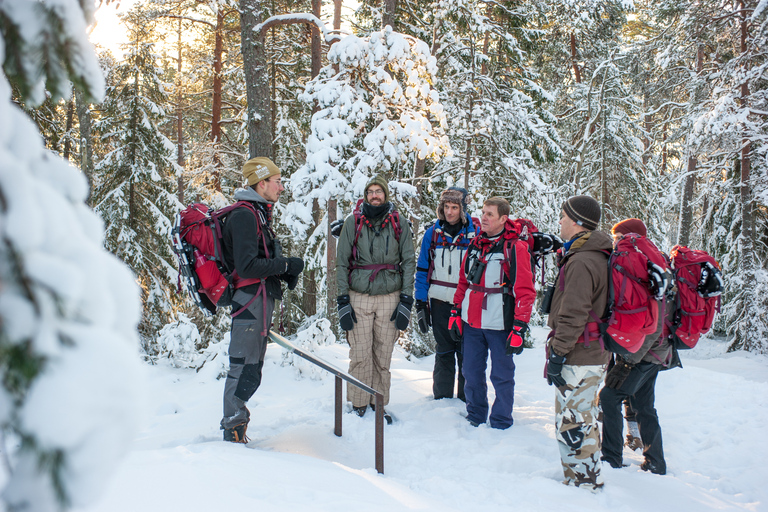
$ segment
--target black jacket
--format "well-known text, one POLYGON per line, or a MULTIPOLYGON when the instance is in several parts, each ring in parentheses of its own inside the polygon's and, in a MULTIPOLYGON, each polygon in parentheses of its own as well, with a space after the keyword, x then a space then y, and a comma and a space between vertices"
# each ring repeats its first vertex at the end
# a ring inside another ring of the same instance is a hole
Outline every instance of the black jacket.
MULTIPOLYGON (((283 298, 279 276, 286 272, 287 259, 282 256, 282 250, 270 227, 271 223, 270 205, 252 189, 238 189, 235 194, 235 199, 249 201, 261 214, 266 223, 259 234, 257 219, 252 210, 244 206, 231 211, 226 217, 223 224, 222 233, 224 248, 224 260, 229 267, 235 269, 241 278, 257 278, 266 279, 266 289, 268 296, 277 299, 283 298)), ((256 293, 260 284, 250 284, 241 289, 247 293, 256 293)))

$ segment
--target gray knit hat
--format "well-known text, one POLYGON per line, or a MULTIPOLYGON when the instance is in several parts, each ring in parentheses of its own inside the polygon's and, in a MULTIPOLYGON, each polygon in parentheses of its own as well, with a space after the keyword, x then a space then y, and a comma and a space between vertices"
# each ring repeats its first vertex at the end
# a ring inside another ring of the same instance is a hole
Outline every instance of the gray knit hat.
POLYGON ((462 210, 462 214, 461 219, 463 224, 467 224, 467 216, 468 206, 470 199, 468 191, 466 189, 459 187, 450 187, 442 192, 436 212, 438 219, 442 221, 445 221, 444 206, 446 202, 448 202, 459 205, 462 210))
POLYGON ((564 203, 562 208, 566 215, 577 224, 591 231, 597 229, 601 216, 601 209, 599 204, 594 198, 584 195, 570 197, 564 203))

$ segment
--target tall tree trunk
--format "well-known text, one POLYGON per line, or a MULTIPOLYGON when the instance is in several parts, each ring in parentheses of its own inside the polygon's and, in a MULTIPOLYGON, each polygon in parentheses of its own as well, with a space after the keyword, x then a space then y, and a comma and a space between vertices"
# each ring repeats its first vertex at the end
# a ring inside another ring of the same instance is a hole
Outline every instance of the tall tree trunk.
POLYGON ((396 21, 397 0, 382 0, 382 4, 383 9, 382 16, 382 23, 381 28, 383 29, 388 25, 392 27, 393 31, 396 31, 396 21))
MULTIPOLYGON (((326 316, 330 319, 334 319, 336 312, 336 300, 338 293, 336 280, 337 276, 336 267, 336 243, 330 231, 332 222, 337 220, 337 200, 329 198, 327 205, 327 226, 328 224, 327 238, 326 265, 327 263, 326 280, 327 297, 326 306, 326 316)), ((334 0, 334 5, 333 28, 336 34, 340 29, 342 0, 334 0)), ((333 330, 338 334, 337 323, 332 321, 333 330)))
MULTIPOLYGON (((687 161, 687 172, 683 189, 683 195, 681 199, 680 220, 680 224, 678 232, 678 245, 689 245, 690 241, 690 236, 693 219, 692 207, 692 203, 696 179, 695 171, 698 162, 695 154, 689 154, 687 161)), ((699 76, 702 72, 703 68, 704 49, 703 45, 699 45, 697 52, 696 63, 696 71, 699 76)), ((693 103, 697 106, 701 98, 701 93, 698 89, 694 92, 693 103)), ((693 152, 693 147, 688 150, 693 152)))
MULTIPOLYGON (((185 164, 185 160, 183 142, 183 102, 182 79, 182 20, 178 19, 178 45, 177 68, 177 110, 176 114, 177 144, 177 163, 182 170, 185 164)), ((179 175, 177 181, 177 187, 178 199, 181 204, 185 204, 185 185, 183 176, 179 175)))
POLYGON ((93 189, 93 171, 92 148, 91 119, 91 114, 89 105, 80 89, 75 88, 76 110, 79 125, 80 137, 79 151, 80 157, 80 169, 85 175, 89 185, 89 190, 87 204, 91 205, 91 200, 93 189))
POLYGON ((73 125, 74 120, 75 100, 74 95, 68 103, 66 120, 65 141, 63 152, 63 159, 69 160, 72 149, 72 140, 71 133, 73 125))
POLYGON ((273 158, 270 121, 271 117, 270 90, 265 48, 264 32, 255 33, 253 29, 267 18, 266 9, 261 0, 240 0, 241 32, 241 41, 247 101, 247 123, 249 139, 249 154, 251 158, 259 156, 273 158))
MULTIPOLYGON (((754 216, 752 206, 752 197, 750 181, 751 177, 751 141, 746 133, 744 132, 741 153, 741 172, 740 191, 743 243, 743 248, 741 258, 741 269, 743 273, 752 271, 754 262, 753 248, 754 244, 753 233, 754 216)), ((741 19, 740 28, 740 50, 743 57, 747 51, 747 42, 749 35, 749 13, 745 8, 745 0, 740 0, 739 5, 741 19)), ((749 83, 746 79, 741 85, 741 96, 740 101, 742 109, 748 108, 750 97, 749 83)), ((748 66, 748 59, 745 59, 744 67, 748 66)), ((747 77, 746 68, 743 75, 747 77)))
POLYGON ((223 48, 224 14, 223 8, 219 7, 217 13, 217 19, 214 31, 215 40, 213 66, 213 82, 212 105, 211 128, 211 140, 213 147, 213 157, 214 173, 213 180, 214 188, 217 192, 221 192, 221 184, 222 164, 219 152, 221 141, 222 96, 222 74, 223 48))
POLYGON ((574 79, 576 83, 581 83, 582 79, 581 76, 581 72, 578 65, 577 58, 577 46, 575 34, 571 32, 570 36, 570 40, 571 58, 572 68, 574 72, 574 79))
MULTIPOLYGON (((304 294, 302 298, 302 308, 305 314, 309 316, 315 315, 317 311, 317 272, 314 268, 303 274, 304 294)), ((312 24, 311 28, 311 77, 314 78, 319 74, 321 66, 321 41, 319 29, 312 24)), ((312 230, 316 229, 320 218, 320 207, 316 198, 313 202, 313 223, 312 230)), ((317 18, 321 18, 321 0, 312 0, 312 12, 317 18)), ((317 105, 313 105, 313 115, 317 110, 317 105)))

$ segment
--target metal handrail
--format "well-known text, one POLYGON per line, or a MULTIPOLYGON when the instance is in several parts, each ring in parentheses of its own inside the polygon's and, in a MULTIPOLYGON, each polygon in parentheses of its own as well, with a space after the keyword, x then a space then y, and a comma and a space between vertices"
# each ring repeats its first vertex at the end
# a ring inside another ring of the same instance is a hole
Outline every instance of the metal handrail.
POLYGON ((375 466, 378 473, 383 474, 383 461, 384 413, 383 394, 363 383, 354 377, 323 360, 298 348, 282 336, 270 330, 269 338, 276 343, 291 352, 335 375, 335 418, 334 435, 342 437, 342 379, 374 396, 375 400, 375 466))

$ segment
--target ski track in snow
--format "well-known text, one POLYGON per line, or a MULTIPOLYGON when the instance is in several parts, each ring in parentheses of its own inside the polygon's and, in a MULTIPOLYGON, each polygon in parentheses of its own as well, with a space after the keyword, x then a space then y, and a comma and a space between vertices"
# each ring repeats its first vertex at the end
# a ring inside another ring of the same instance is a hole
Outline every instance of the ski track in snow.
MULTIPOLYGON (((481 511, 512 509, 519 511, 560 510, 623 511, 670 510, 680 511, 767 510, 768 449, 763 436, 768 408, 768 357, 745 353, 725 354, 722 342, 704 339, 695 350, 680 353, 685 367, 659 374, 656 404, 663 432, 668 474, 660 477, 639 470, 642 454, 625 449, 624 459, 630 466, 619 470, 603 465, 605 489, 597 494, 562 485, 562 474, 554 431, 554 392, 542 377, 545 329, 533 328, 537 346, 516 357, 515 426, 502 432, 483 425, 474 429, 464 420, 465 405, 457 399, 434 401, 431 396, 433 357, 409 360, 398 346, 393 360, 391 409, 398 421, 385 428, 384 476, 374 470, 374 418, 370 411, 363 419, 348 413, 343 415, 343 437, 333 436, 334 378, 329 373, 306 372, 306 365, 285 366, 281 347, 269 345, 262 385, 248 404, 252 414, 247 447, 223 442, 218 426, 224 382, 215 378, 215 369, 206 367, 199 373, 156 365, 147 371, 146 413, 141 432, 98 504, 78 512, 146 512, 163 511, 206 512, 215 510, 302 511, 481 511)), ((320 346, 316 354, 344 370, 348 364, 347 344, 320 346)))

